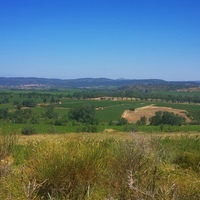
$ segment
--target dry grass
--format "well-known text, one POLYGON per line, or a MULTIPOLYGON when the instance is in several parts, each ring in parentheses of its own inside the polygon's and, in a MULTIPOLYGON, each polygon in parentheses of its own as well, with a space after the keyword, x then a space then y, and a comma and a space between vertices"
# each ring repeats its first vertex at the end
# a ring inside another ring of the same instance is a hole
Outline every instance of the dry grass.
POLYGON ((81 139, 93 139, 98 140, 113 139, 119 141, 123 141, 128 140, 130 141, 134 139, 141 138, 149 139, 157 137, 161 138, 167 137, 171 137, 179 139, 180 137, 185 136, 192 137, 196 137, 200 136, 200 133, 188 132, 187 133, 183 132, 178 132, 172 133, 174 132, 166 133, 154 133, 134 132, 136 133, 128 132, 117 132, 112 129, 110 130, 106 131, 105 131, 101 133, 76 133, 56 134, 43 134, 27 135, 29 136, 23 135, 19 135, 18 138, 18 142, 21 144, 27 144, 33 142, 49 141, 50 142, 57 142, 70 139, 76 139, 74 140, 81 139))
MULTIPOLYGON (((23 200, 42 199, 71 199, 84 200, 88 199, 92 200, 111 199, 148 199, 156 200, 164 199, 169 200, 173 199, 176 200, 199 199, 200 195, 200 185, 199 172, 195 171, 191 168, 184 169, 170 161, 168 157, 175 153, 171 146, 175 146, 177 139, 179 146, 188 146, 193 141, 197 149, 199 135, 195 133, 187 134, 188 138, 194 138, 190 141, 185 136, 182 143, 183 133, 173 134, 165 134, 130 133, 120 132, 104 132, 102 133, 86 133, 54 134, 23 136, 18 136, 18 143, 15 148, 11 148, 10 154, 5 154, 12 156, 12 162, 9 166, 9 171, 0 177, 0 199, 19 199, 23 200), (163 143, 160 141, 167 137, 168 139, 163 143), (170 148, 166 149, 164 145, 170 145, 170 148)), ((1 171, 5 171, 2 164, 0 166, 1 171)), ((6 139, 8 144, 12 143, 6 139)))
POLYGON ((110 138, 117 140, 131 140, 133 139, 133 135, 131 133, 127 132, 122 132, 108 131, 104 131, 106 132, 98 133, 75 133, 57 134, 38 134, 26 136, 22 135, 19 136, 19 142, 22 144, 26 144, 32 142, 48 141, 51 142, 60 141, 72 138, 77 139, 81 138, 84 139, 89 138, 91 139, 102 140, 110 138))

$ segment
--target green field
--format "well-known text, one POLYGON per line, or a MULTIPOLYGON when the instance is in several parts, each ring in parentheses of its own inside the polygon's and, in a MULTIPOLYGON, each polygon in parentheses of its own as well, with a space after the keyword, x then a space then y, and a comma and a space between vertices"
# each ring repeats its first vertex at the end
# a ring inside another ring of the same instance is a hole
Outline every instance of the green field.
MULTIPOLYGON (((160 126, 137 126, 132 124, 122 125, 115 125, 121 117, 124 111, 133 108, 137 108, 153 104, 157 106, 171 107, 177 109, 183 109, 187 111, 189 116, 192 121, 190 125, 178 126, 164 126, 162 132, 180 132, 195 131, 199 132, 200 116, 200 106, 193 103, 174 103, 149 100, 122 100, 117 101, 109 100, 92 100, 86 99, 68 98, 67 95, 72 95, 82 91, 79 89, 56 89, 54 90, 37 90, 33 91, 25 90, 5 90, 0 92, 0 109, 8 109, 10 115, 6 119, 0 118, 0 128, 1 132, 9 132, 7 133, 15 132, 20 133, 24 127, 33 127, 37 133, 57 133, 74 132, 82 130, 85 125, 80 123, 76 123, 70 120, 68 116, 70 110, 79 108, 88 104, 96 108, 96 117, 99 122, 98 127, 94 130, 101 132, 107 129, 112 129, 120 131, 129 131, 156 132, 162 131, 160 126), (34 101, 36 106, 25 108, 27 107, 21 108, 31 110, 30 118, 17 123, 9 117, 13 115, 17 112, 17 105, 27 101, 34 101), (54 119, 46 119, 46 113, 49 106, 53 107, 55 115, 58 117, 54 119), (102 110, 98 110, 98 108, 103 108, 102 110)), ((177 95, 176 91, 169 94, 172 95, 177 95)))

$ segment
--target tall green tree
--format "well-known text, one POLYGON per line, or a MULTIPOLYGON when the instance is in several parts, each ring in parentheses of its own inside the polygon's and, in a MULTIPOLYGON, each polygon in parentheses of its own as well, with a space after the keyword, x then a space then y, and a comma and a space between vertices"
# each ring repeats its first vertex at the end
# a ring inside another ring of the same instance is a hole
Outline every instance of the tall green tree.
POLYGON ((47 109, 45 113, 45 116, 49 119, 57 119, 58 117, 58 113, 56 112, 55 111, 53 106, 49 106, 48 108, 47 106, 47 109))
POLYGON ((72 109, 69 111, 69 119, 78 121, 79 122, 89 124, 97 124, 98 122, 95 116, 95 107, 89 104, 85 105, 81 107, 72 109))

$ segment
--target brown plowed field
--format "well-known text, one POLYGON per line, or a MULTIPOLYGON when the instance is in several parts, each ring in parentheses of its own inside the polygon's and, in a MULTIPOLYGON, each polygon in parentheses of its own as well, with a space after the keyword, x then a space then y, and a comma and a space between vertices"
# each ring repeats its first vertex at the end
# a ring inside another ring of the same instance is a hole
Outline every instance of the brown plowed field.
POLYGON ((190 122, 191 120, 187 117, 186 113, 188 112, 185 110, 175 109, 168 107, 160 107, 152 105, 148 105, 150 106, 141 107, 134 110, 136 111, 125 110, 123 114, 122 115, 123 118, 127 119, 129 123, 136 123, 141 117, 145 116, 147 119, 147 120, 153 116, 155 116, 155 113, 159 111, 163 111, 172 112, 179 115, 184 117, 186 118, 186 122, 190 122))

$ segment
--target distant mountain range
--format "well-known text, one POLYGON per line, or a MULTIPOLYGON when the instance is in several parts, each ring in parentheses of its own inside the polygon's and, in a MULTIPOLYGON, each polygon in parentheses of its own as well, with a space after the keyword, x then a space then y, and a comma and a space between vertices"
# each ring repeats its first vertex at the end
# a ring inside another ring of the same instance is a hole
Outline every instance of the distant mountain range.
POLYGON ((159 84, 186 84, 199 85, 200 83, 200 82, 194 81, 174 81, 172 82, 159 79, 119 79, 97 78, 90 78, 68 79, 56 79, 38 78, 30 77, 26 78, 22 77, 10 77, 8 78, 4 77, 0 77, 0 87, 17 88, 40 87, 47 88, 60 87, 79 88, 84 87, 82 88, 91 87, 112 87, 110 86, 118 87, 130 85, 137 85, 154 84, 152 85, 159 84))

